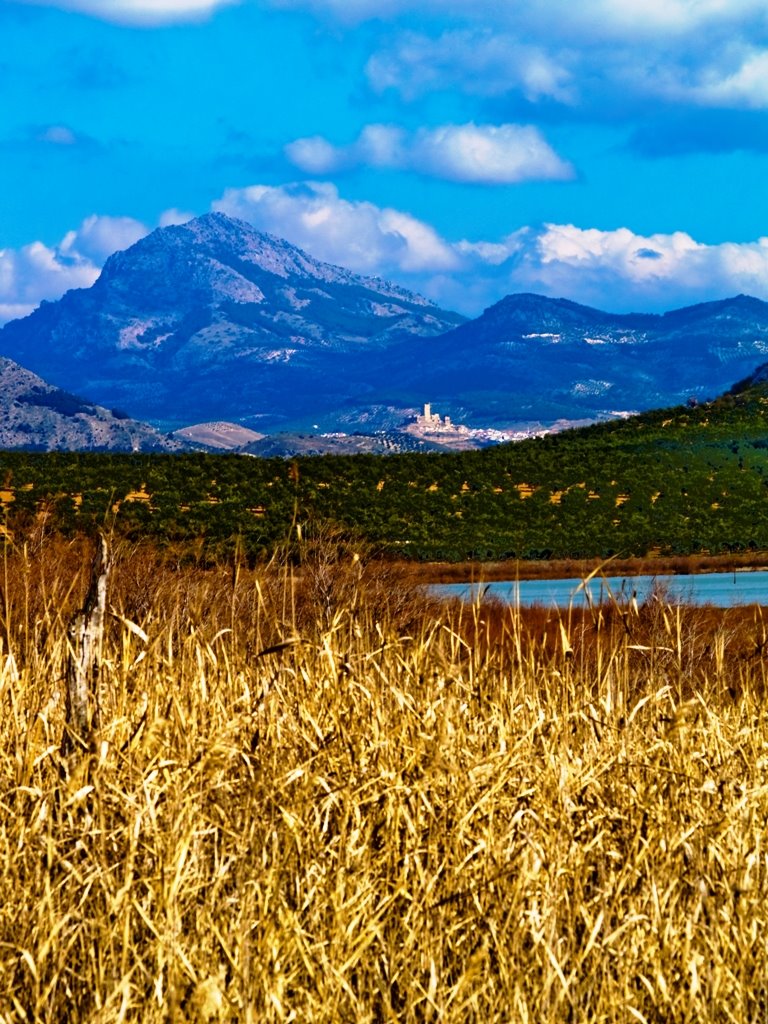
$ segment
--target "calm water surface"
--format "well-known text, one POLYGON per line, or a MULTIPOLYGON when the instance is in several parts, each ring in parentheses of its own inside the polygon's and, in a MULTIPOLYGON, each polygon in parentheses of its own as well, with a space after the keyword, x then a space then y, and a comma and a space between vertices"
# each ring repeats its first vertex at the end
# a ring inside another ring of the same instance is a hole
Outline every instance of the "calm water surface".
POLYGON ((663 592, 666 600, 726 607, 756 603, 768 605, 768 569, 750 572, 594 578, 586 586, 580 579, 566 579, 494 582, 489 584, 444 584, 430 586, 430 592, 438 596, 474 601, 480 593, 507 603, 525 606, 537 605, 565 607, 572 605, 577 606, 609 600, 612 596, 620 600, 628 600, 635 596, 639 602, 645 600, 656 588, 663 592))

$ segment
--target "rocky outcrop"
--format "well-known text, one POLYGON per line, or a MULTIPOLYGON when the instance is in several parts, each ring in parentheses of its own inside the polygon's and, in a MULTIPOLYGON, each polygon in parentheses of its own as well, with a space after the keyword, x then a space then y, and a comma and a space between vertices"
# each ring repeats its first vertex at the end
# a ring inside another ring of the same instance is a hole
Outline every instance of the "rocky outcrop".
POLYGON ((149 425, 129 418, 122 413, 94 405, 70 393, 49 385, 41 378, 8 359, 0 358, 0 449, 51 450, 166 451, 183 450, 183 444, 166 437, 149 425))

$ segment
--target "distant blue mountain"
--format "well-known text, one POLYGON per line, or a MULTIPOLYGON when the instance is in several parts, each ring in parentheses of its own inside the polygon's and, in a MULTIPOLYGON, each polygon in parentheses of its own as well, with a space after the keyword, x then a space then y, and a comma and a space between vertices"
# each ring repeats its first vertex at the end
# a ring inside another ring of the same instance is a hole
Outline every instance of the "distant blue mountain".
POLYGON ((271 429, 308 413, 328 412, 357 399, 367 383, 359 377, 370 354, 402 341, 440 334, 464 321, 459 314, 443 311, 424 298, 392 284, 320 262, 284 240, 259 232, 245 223, 215 212, 180 226, 161 228, 108 260, 93 287, 73 291, 0 329, 0 354, 9 356, 53 383, 105 404, 129 409, 133 415, 172 427, 203 420, 235 419, 271 429))
POLYGON ((610 314, 569 301, 528 294, 509 295, 471 322, 397 286, 323 263, 288 243, 221 214, 210 214, 183 225, 160 229, 109 259, 93 287, 73 292, 0 329, 0 354, 21 363, 54 385, 169 429, 203 421, 236 421, 263 432, 282 430, 364 430, 392 428, 425 401, 456 421, 481 426, 592 419, 715 396, 768 360, 768 304, 745 295, 659 314, 610 314))
POLYGON ((392 388, 379 397, 384 402, 417 389, 443 410, 470 423, 595 418, 714 397, 751 372, 768 357, 768 303, 743 295, 659 314, 611 314, 562 299, 551 299, 530 293, 507 296, 474 319, 414 350, 405 343, 386 354, 393 372, 388 376, 392 388))

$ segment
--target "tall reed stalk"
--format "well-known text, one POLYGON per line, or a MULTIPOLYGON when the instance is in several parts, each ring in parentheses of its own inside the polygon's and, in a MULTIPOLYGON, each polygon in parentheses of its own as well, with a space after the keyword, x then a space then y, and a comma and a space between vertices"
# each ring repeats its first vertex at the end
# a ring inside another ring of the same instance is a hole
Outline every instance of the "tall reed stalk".
POLYGON ((83 598, 88 551, 51 542, 38 550, 6 553, 0 599, 0 1021, 16 1022, 509 1022, 765 1022, 768 1016, 768 718, 765 713, 764 622, 755 610, 726 615, 671 606, 663 600, 562 614, 434 605, 346 547, 316 565, 208 570, 171 566, 147 550, 116 553, 101 670, 112 704, 74 772, 60 771, 68 620, 83 598))

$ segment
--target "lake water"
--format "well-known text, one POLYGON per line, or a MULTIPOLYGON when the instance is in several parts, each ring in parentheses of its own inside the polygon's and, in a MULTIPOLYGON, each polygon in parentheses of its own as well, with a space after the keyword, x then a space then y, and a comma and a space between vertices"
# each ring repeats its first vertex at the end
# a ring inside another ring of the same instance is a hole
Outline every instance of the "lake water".
POLYGON ((568 579, 509 581, 484 584, 449 584, 433 585, 429 589, 432 594, 446 598, 459 598, 466 601, 475 601, 481 591, 484 597, 493 597, 505 603, 523 606, 535 605, 565 607, 572 605, 576 607, 608 600, 613 596, 620 601, 627 601, 634 597, 640 602, 650 596, 655 588, 660 588, 669 602, 681 601, 696 605, 709 604, 720 607, 753 604, 768 604, 768 570, 750 572, 722 573, 594 578, 585 586, 581 579, 568 579))

